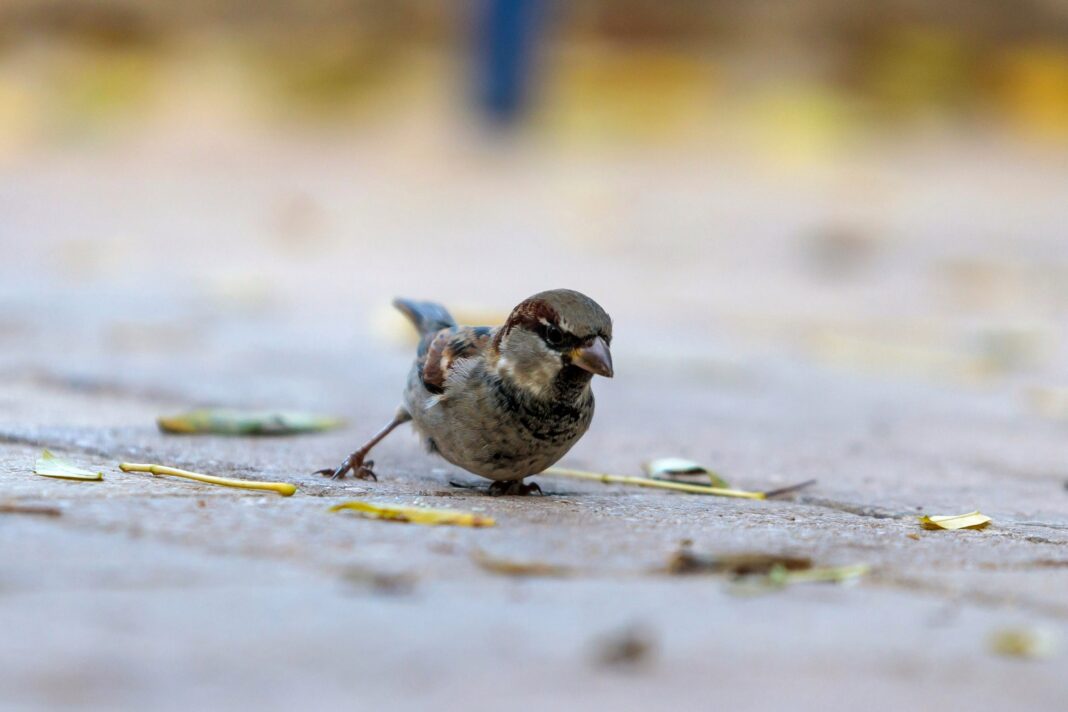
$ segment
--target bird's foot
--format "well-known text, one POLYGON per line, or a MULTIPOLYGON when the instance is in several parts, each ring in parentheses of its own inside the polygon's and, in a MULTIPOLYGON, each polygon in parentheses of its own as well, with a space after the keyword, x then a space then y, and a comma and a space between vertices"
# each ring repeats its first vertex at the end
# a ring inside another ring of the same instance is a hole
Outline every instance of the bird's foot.
POLYGON ((377 481, 377 477, 372 469, 374 464, 372 460, 364 461, 365 453, 358 451, 353 453, 348 457, 336 468, 328 468, 316 471, 317 474, 330 476, 334 480, 343 479, 350 470, 355 478, 365 480, 377 481))
POLYGON ((525 496, 535 494, 542 495, 543 493, 539 485, 533 482, 529 483, 525 483, 521 480, 512 480, 508 481, 496 481, 491 484, 488 490, 488 494, 492 496, 500 496, 504 495, 517 496, 525 496))

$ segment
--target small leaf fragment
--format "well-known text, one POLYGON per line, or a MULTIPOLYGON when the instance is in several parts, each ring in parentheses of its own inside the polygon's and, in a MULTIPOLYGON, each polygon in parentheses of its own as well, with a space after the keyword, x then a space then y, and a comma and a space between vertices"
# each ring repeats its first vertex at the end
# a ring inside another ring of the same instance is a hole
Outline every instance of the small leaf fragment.
POLYGON ((643 470, 646 475, 654 479, 671 481, 708 483, 711 487, 724 488, 730 488, 728 482, 716 473, 697 462, 681 458, 669 457, 656 459, 643 463, 643 470))
POLYGON ((938 515, 932 516, 926 515, 919 518, 920 524, 924 529, 935 530, 983 529, 991 523, 991 518, 976 511, 958 515, 938 515))
POLYGON ((1004 656, 1031 659, 1039 659, 1051 657, 1055 653, 1058 646, 1058 641, 1053 631, 1045 628, 1025 627, 1018 628, 1005 628, 994 631, 989 638, 989 645, 992 652, 1004 656))
POLYGON ((505 576, 518 577, 547 577, 560 578, 573 575, 575 571, 568 567, 544 562, 532 561, 518 561, 490 556, 481 551, 475 551, 472 556, 475 563, 481 568, 489 572, 505 576))
POLYGON ((402 505, 388 505, 356 500, 352 500, 332 506, 328 511, 333 512, 348 510, 356 511, 366 518, 412 523, 431 526, 440 525, 449 525, 471 527, 484 527, 495 526, 496 522, 490 517, 462 511, 402 505))
POLYGON ((103 473, 99 471, 95 472, 82 468, 55 457, 49 450, 45 449, 37 459, 35 465, 35 474, 48 477, 86 481, 98 481, 103 479, 103 473))
POLYGON ((804 583, 834 583, 843 584, 853 582, 870 572, 870 565, 861 563, 847 566, 815 568, 792 570, 781 564, 774 564, 766 574, 739 577, 731 589, 734 593, 744 595, 760 594, 782 589, 792 585, 804 583))
POLYGON ((170 416, 161 416, 156 420, 160 430, 167 433, 186 434, 257 435, 271 436, 323 431, 339 427, 345 422, 335 417, 293 411, 276 411, 225 409, 200 409, 170 416))

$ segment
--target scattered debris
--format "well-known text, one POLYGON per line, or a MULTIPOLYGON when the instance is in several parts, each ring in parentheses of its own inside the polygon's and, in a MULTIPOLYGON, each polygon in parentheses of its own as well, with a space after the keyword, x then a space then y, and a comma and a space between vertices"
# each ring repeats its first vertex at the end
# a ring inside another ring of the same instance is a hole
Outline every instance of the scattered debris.
POLYGON ((47 477, 86 481, 99 481, 103 479, 103 473, 99 471, 95 472, 79 467, 55 457, 49 450, 45 449, 36 461, 34 470, 35 474, 47 477))
POLYGON ((273 491, 283 496, 290 496, 297 491, 297 487, 291 483, 243 480, 219 477, 153 464, 120 463, 119 467, 124 472, 146 472, 155 475, 167 475, 185 478, 210 484, 243 489, 273 491))
POLYGON ((637 626, 630 626, 621 630, 606 636, 597 643, 596 661, 601 665, 607 667, 618 667, 633 668, 650 663, 655 655, 658 647, 652 632, 643 627, 637 626))
POLYGON ((643 463, 643 472, 652 479, 703 484, 719 488, 730 488, 729 483, 715 472, 696 462, 681 458, 669 457, 656 459, 643 463))
POLYGON ((926 515, 919 518, 920 524, 924 529, 935 530, 983 529, 991 523, 991 518, 975 510, 974 512, 958 515, 942 515, 930 516, 926 515))
POLYGON ((344 420, 334 417, 291 411, 271 411, 224 409, 201 409, 170 416, 163 416, 156 419, 160 430, 167 433, 186 434, 257 435, 271 436, 323 431, 336 428, 344 424, 344 420))
POLYGON ((774 564, 766 574, 761 574, 739 577, 732 588, 732 592, 741 595, 750 595, 766 593, 783 589, 794 584, 823 582, 844 584, 854 582, 871 571, 867 564, 858 564, 836 567, 812 568, 792 571, 780 564, 774 564))
POLYGON ((672 554, 662 571, 673 575, 684 575, 708 573, 717 574, 728 574, 738 577, 752 575, 766 575, 778 566, 787 571, 799 571, 813 568, 811 558, 797 556, 761 553, 741 553, 716 556, 697 554, 687 547, 682 547, 672 554))
POLYGON ((350 510, 355 511, 366 518, 419 524, 432 526, 439 525, 449 525, 471 527, 486 527, 495 526, 495 520, 489 517, 462 511, 401 505, 388 505, 356 500, 352 500, 332 506, 328 511, 335 512, 350 510))
POLYGON ((62 510, 57 507, 42 505, 29 505, 12 502, 0 502, 0 514, 22 514, 44 516, 57 517, 62 515, 62 510))
POLYGON ((359 566, 350 566, 342 569, 341 576, 342 580, 355 588, 367 589, 374 593, 390 595, 405 595, 411 593, 414 589, 417 577, 406 573, 387 573, 373 570, 359 566))
POLYGON ((992 652, 1002 656, 1029 659, 1038 659, 1049 658, 1056 653, 1059 642, 1054 632, 1048 628, 1025 627, 1014 627, 996 630, 989 637, 989 646, 992 652))
POLYGON ((544 577, 561 578, 574 575, 575 571, 569 567, 541 562, 522 562, 492 557, 477 549, 472 555, 472 559, 479 567, 489 572, 501 575, 515 577, 544 577))
POLYGON ((980 569, 989 570, 1023 570, 1068 568, 1068 559, 1056 559, 1040 558, 1011 562, 983 562, 978 565, 980 569))

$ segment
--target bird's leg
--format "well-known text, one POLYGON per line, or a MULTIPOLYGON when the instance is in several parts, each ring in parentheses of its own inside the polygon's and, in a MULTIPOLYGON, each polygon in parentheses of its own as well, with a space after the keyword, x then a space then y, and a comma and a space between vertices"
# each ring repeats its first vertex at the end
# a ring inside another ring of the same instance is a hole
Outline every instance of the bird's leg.
POLYGON ((533 482, 527 484, 521 480, 496 481, 491 484, 488 490, 488 494, 492 496, 500 496, 504 495, 523 496, 535 494, 542 495, 542 491, 539 485, 533 482))
POLYGON ((364 459, 373 447, 382 440, 397 427, 411 420, 413 416, 402 406, 397 412, 392 421, 378 432, 366 443, 360 448, 352 453, 336 468, 330 468, 319 470, 315 474, 330 475, 334 480, 343 478, 349 471, 353 471, 353 476, 360 479, 378 480, 372 469, 374 462, 369 460, 365 462, 364 459))

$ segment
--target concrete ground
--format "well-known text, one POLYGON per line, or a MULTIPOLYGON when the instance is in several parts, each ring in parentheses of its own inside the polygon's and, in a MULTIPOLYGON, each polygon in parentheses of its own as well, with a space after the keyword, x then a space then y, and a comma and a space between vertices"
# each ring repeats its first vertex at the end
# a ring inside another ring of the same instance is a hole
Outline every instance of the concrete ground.
POLYGON ((59 507, 60 516, 0 513, 0 702, 4 709, 372 708, 521 709, 1062 709, 1068 690, 1068 523, 1064 319, 1068 293, 1063 162, 994 146, 898 147, 847 163, 778 170, 728 157, 573 154, 418 143, 401 133, 338 145, 177 134, 166 142, 13 158, 0 169, 0 502, 59 507), (817 477, 819 484, 784 501, 736 501, 539 478, 545 498, 487 498, 474 478, 425 455, 407 431, 389 438, 375 454, 380 483, 327 481, 310 472, 335 463, 392 414, 410 359, 404 327, 386 306, 394 294, 440 298, 473 319, 491 321, 527 294, 559 285, 588 291, 615 316, 617 378, 595 382, 599 408, 591 431, 562 464, 631 475, 651 456, 685 456, 714 466, 738 487, 760 489, 817 477), (869 564, 872 572, 854 585, 803 584, 742 597, 724 576, 662 571, 684 539, 701 555, 755 552, 809 556, 819 565, 869 564), (299 408, 345 416, 348 427, 325 434, 267 439, 162 435, 156 416, 202 405, 299 408), (494 516, 494 529, 420 527, 327 513, 330 505, 352 498, 462 509, 494 516), (156 462, 223 475, 293 482, 300 492, 287 499, 116 470, 120 460, 156 462), (1006 627, 1060 639, 1047 659, 998 656, 988 639, 1006 627), (100 484, 51 480, 31 474, 43 447, 106 474, 100 484), (927 532, 915 517, 977 510, 994 518, 986 531, 927 532), (567 576, 508 576, 478 564, 486 558, 566 567, 567 576))

